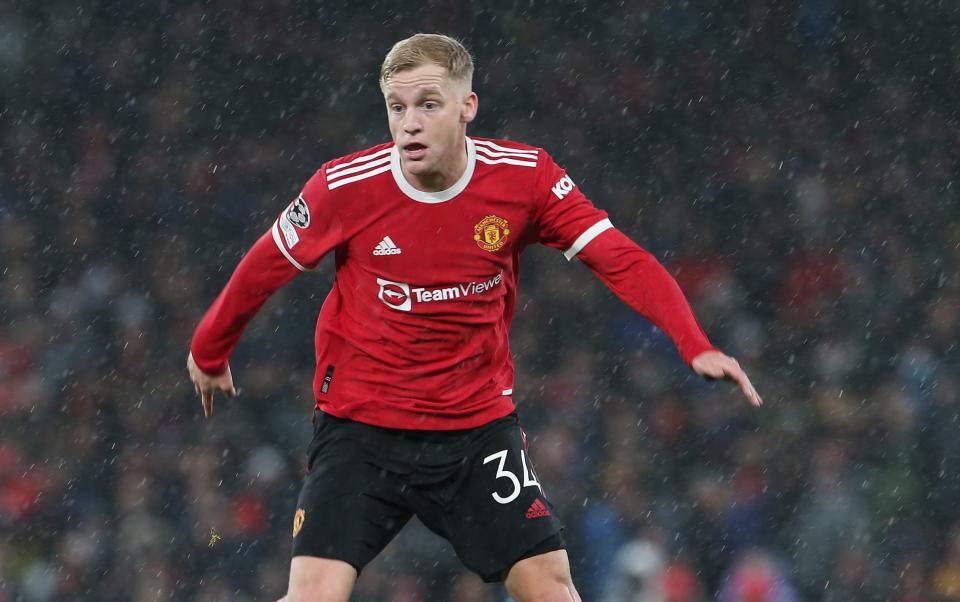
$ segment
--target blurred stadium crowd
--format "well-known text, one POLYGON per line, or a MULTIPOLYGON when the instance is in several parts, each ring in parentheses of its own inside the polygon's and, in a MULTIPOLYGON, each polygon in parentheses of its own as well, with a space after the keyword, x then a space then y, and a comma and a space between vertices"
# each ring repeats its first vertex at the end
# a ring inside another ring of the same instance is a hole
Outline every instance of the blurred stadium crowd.
MULTIPOLYGON (((584 600, 614 602, 960 601, 960 353, 960 203, 958 199, 958 15, 955 3, 800 0, 711 3, 653 1, 613 9, 602 3, 383 2, 346 8, 292 0, 226 2, 12 1, 0 13, 0 602, 64 600, 272 600, 285 590, 292 516, 310 432, 313 323, 332 276, 331 265, 280 290, 253 323, 231 361, 242 394, 206 422, 183 368, 191 331, 241 256, 324 160, 389 139, 375 73, 391 43, 416 31, 443 31, 462 38, 476 56, 480 115, 471 133, 516 139, 547 148, 616 225, 658 256, 675 273, 712 340, 744 364, 767 403, 754 411, 731 389, 692 378, 665 337, 615 299, 586 269, 542 248, 527 253, 512 341, 518 364, 517 400, 542 482, 565 520, 575 576, 584 600)), ((355 599, 363 602, 500 601, 504 593, 464 572, 444 542, 413 523, 362 576, 355 599)))

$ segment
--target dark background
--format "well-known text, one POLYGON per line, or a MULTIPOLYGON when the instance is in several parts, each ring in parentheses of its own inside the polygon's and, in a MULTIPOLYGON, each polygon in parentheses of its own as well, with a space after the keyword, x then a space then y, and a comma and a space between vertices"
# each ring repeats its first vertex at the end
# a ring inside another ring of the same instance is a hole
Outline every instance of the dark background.
MULTIPOLYGON (((742 361, 767 403, 752 410, 732 387, 702 383, 683 366, 669 341, 611 295, 585 268, 543 248, 527 252, 513 334, 518 403, 541 480, 566 523, 575 578, 585 601, 960 601, 959 435, 960 205, 958 194, 960 15, 956 2, 815 0, 719 2, 378 2, 347 9, 296 0, 215 2, 6 1, 0 11, 0 600, 273 600, 283 594, 289 560, 289 531, 310 431, 313 323, 333 277, 329 260, 319 275, 304 275, 273 297, 252 324, 231 360, 242 394, 206 422, 183 369, 191 331, 242 255, 322 162, 389 139, 376 72, 392 43, 417 31, 441 31, 462 39, 475 56, 480 115, 469 132, 544 146, 621 229, 658 256, 678 278, 712 340, 742 361), (660 596, 623 593, 630 584, 660 588, 660 596), (211 528, 223 538, 210 548, 211 528)), ((499 601, 504 594, 466 574, 445 544, 414 523, 360 578, 356 601, 499 601)))

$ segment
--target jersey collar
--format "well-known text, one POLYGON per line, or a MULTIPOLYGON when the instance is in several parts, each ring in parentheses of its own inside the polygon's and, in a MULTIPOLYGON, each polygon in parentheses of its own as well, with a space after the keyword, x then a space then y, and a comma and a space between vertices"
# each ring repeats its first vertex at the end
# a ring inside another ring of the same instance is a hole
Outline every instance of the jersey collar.
POLYGON ((395 145, 391 149, 391 171, 395 181, 402 192, 410 198, 418 202, 434 204, 449 201, 463 191, 469 183, 475 170, 476 158, 474 142, 466 136, 467 162, 466 169, 460 178, 448 189, 436 192, 428 192, 417 190, 407 181, 401 170, 399 150, 395 145))

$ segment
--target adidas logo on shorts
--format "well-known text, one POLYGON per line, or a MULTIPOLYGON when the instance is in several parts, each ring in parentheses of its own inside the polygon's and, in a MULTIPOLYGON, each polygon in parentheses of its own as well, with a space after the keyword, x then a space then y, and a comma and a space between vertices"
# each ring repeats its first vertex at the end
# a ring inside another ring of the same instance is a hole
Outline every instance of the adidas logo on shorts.
POLYGON ((373 252, 373 256, 397 255, 401 254, 401 250, 393 241, 390 236, 385 236, 381 242, 376 247, 373 252))
POLYGON ((543 501, 542 502, 538 497, 529 507, 526 513, 526 518, 529 519, 550 516, 549 510, 543 501))

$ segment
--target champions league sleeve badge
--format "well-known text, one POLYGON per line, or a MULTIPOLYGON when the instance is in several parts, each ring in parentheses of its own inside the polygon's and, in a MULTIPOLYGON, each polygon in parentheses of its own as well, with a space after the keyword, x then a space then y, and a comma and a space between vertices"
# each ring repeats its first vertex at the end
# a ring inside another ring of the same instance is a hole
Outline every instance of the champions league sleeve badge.
POLYGON ((286 215, 289 221, 294 225, 302 229, 308 228, 310 221, 310 214, 309 209, 301 193, 288 209, 286 215))

